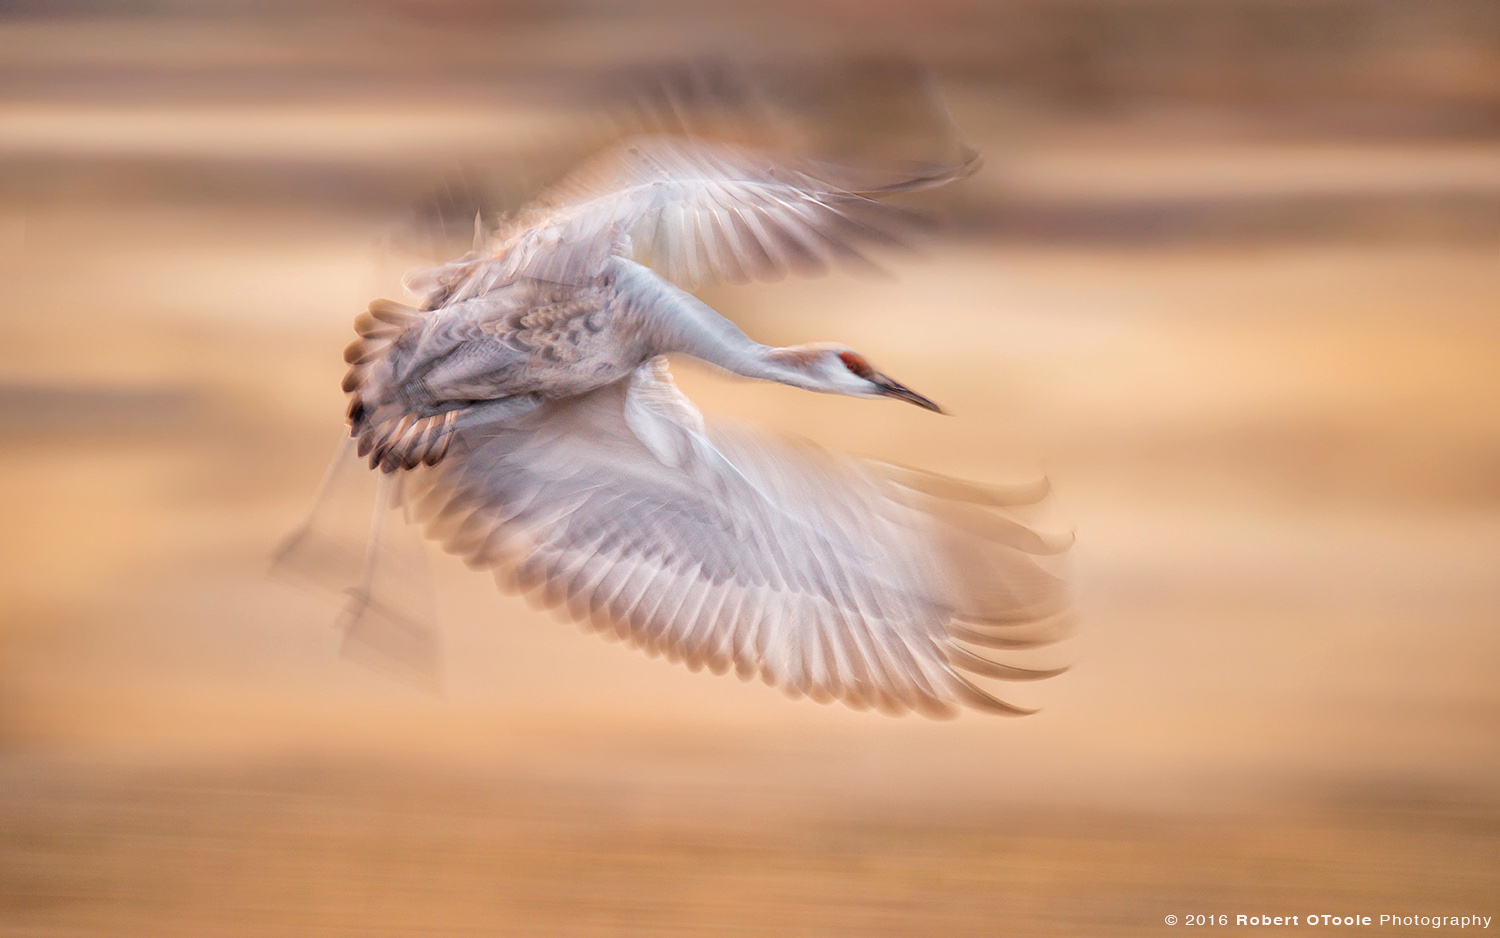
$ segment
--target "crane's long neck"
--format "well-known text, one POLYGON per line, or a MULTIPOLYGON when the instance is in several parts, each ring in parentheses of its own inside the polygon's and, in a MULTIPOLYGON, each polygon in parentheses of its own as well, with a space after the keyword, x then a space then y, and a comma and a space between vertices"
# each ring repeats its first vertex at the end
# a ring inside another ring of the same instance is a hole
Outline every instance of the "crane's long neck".
POLYGON ((628 296, 632 310, 638 313, 648 349, 654 354, 677 352, 684 353, 738 375, 816 390, 823 390, 807 370, 811 363, 805 352, 796 348, 777 348, 756 342, 715 310, 641 265, 617 258, 617 282, 622 294, 628 296))

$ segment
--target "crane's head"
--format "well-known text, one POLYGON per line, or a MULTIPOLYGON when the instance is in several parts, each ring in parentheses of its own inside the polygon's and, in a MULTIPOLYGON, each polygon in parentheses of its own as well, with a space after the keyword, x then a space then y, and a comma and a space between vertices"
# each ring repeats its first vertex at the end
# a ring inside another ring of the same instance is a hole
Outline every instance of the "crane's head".
POLYGON ((802 380, 795 383, 812 390, 862 397, 887 397, 905 401, 938 413, 944 413, 937 404, 874 369, 862 355, 844 346, 817 344, 775 350, 774 354, 779 363, 792 368, 801 373, 802 380))

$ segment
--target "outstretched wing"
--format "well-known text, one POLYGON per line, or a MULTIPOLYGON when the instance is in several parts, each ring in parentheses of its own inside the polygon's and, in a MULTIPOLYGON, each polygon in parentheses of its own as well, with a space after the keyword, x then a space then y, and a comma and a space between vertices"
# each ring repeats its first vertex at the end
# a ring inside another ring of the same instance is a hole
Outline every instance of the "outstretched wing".
POLYGON ((971 151, 960 165, 916 168, 896 180, 874 184, 830 181, 847 171, 808 163, 798 168, 754 150, 691 138, 637 137, 605 152, 564 179, 498 234, 490 252, 415 274, 407 285, 433 302, 457 302, 519 275, 574 285, 596 277, 611 254, 625 254, 649 264, 670 279, 688 288, 712 281, 776 280, 790 272, 817 275, 835 263, 870 265, 863 252, 873 246, 900 243, 899 232, 911 217, 869 196, 936 186, 973 171, 979 160, 971 151))
POLYGON ((974 650, 1025 646, 1012 627, 1058 615, 1066 605, 1062 581, 1037 563, 1038 556, 1066 549, 1001 514, 1001 499, 983 489, 908 470, 836 457, 815 448, 772 442, 742 430, 707 430, 657 359, 622 381, 587 395, 550 402, 525 418, 461 434, 445 460, 417 476, 426 488, 414 505, 429 534, 476 567, 493 567, 501 584, 538 593, 548 606, 564 606, 575 618, 690 666, 758 676, 792 694, 897 712, 952 715, 960 704, 1009 714, 1027 712, 993 698, 969 680, 973 676, 1027 681, 1057 673, 1007 667, 974 650))

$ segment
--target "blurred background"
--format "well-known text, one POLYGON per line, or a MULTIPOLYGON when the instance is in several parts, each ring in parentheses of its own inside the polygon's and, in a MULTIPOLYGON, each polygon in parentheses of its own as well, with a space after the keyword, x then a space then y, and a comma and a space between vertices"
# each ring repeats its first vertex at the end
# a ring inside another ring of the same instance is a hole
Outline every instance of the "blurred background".
POLYGON ((1158 930, 1168 914, 1500 915, 1500 20, 1494 0, 769 0, 740 4, 423 0, 303 3, 14 1, 0 5, 0 438, 0 552, 0 931, 18 935, 494 934, 1126 934, 1158 930), (729 381, 683 363, 679 381, 708 414, 733 414, 842 449, 990 482, 1050 476, 1060 517, 1076 529, 1077 635, 1053 651, 1072 671, 1008 695, 1039 715, 932 723, 824 707, 649 659, 554 620, 435 551, 430 566, 443 640, 440 692, 340 655, 337 598, 268 578, 269 554, 305 511, 342 429, 341 350, 371 297, 399 297, 404 267, 437 254, 475 204, 513 205, 580 152, 621 90, 658 67, 724 54, 773 64, 783 104, 829 103, 803 129, 851 155, 888 137, 891 62, 926 62, 985 168, 925 201, 948 220, 943 236, 877 282, 844 275, 704 293, 763 342, 845 341, 955 416, 729 381))

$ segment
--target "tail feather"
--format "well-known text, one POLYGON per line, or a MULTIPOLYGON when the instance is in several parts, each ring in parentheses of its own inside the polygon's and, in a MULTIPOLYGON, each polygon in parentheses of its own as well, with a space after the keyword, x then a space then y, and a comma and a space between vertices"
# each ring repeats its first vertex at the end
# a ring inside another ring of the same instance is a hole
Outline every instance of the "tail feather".
POLYGON ((371 303, 369 310, 356 318, 355 329, 359 337, 345 349, 344 356, 350 367, 342 382, 343 391, 353 394, 348 413, 351 435, 356 441, 358 454, 369 459, 371 467, 387 472, 435 464, 447 453, 456 412, 420 417, 389 401, 381 401, 378 389, 372 386, 372 369, 388 356, 391 346, 425 315, 422 311, 388 300, 380 299, 371 303))
POLYGON ((394 473, 397 469, 413 469, 420 465, 434 465, 446 455, 459 412, 455 410, 426 417, 417 417, 391 406, 378 407, 368 411, 355 411, 362 403, 356 398, 351 408, 351 435, 355 438, 359 455, 368 458, 371 467, 394 473))

